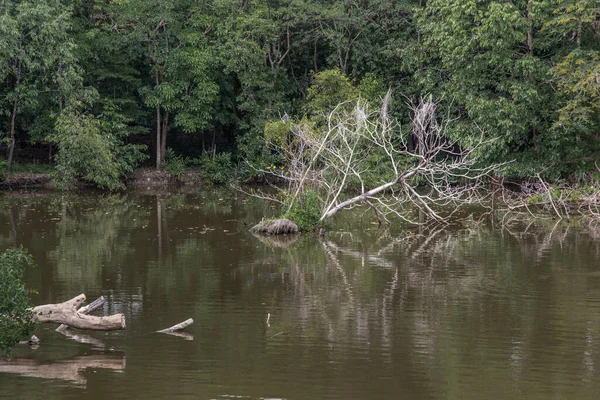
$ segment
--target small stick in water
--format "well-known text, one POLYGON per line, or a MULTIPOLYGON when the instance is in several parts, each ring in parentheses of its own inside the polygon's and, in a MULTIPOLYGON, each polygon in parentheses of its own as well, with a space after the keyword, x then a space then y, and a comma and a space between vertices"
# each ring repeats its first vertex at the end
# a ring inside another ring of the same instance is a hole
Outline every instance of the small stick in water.
POLYGON ((170 333, 183 330, 184 329, 192 325, 194 322, 192 318, 189 318, 189 319, 173 326, 162 330, 157 331, 157 333, 170 333))

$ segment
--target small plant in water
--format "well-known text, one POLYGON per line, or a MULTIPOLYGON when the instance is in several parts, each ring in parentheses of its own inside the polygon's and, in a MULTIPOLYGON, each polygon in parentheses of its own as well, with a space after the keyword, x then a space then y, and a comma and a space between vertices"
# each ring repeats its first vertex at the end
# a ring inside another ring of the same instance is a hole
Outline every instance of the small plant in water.
MULTIPOLYGON (((312 190, 306 190, 296 198, 290 210, 285 213, 284 217, 296 223, 300 231, 306 231, 314 229, 320 226, 321 208, 321 202, 317 193, 312 190)), ((284 205, 284 210, 289 209, 289 199, 284 205)))

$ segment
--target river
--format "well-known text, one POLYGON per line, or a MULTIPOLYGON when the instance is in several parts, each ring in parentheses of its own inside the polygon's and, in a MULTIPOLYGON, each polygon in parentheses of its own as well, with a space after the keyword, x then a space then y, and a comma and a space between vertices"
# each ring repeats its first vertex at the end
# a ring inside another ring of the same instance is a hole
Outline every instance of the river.
POLYGON ((55 325, 38 326, 36 334, 42 342, 37 350, 21 344, 13 352, 13 361, 0 363, 0 397, 14 399, 389 399, 598 399, 600 375, 600 226, 593 222, 523 221, 502 224, 499 220, 467 218, 446 227, 378 227, 374 215, 364 210, 340 214, 323 237, 310 233, 278 241, 257 238, 248 232, 249 225, 276 212, 273 205, 235 193, 217 190, 192 193, 51 194, 35 193, 0 198, 0 248, 22 245, 33 255, 38 267, 26 271, 25 284, 38 292, 32 295, 33 304, 56 303, 85 292, 90 301, 101 295, 108 300, 100 314, 125 313, 128 329, 117 332, 71 332, 66 336, 54 331, 55 325), (153 333, 191 317, 196 323, 179 336, 153 333))

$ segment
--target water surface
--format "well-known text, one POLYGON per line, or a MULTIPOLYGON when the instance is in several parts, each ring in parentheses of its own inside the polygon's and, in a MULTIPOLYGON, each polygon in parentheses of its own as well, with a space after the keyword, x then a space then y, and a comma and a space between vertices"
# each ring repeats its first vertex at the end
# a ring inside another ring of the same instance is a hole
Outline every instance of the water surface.
POLYGON ((330 399, 506 399, 595 399, 598 395, 600 353, 600 229, 592 223, 516 223, 500 227, 497 222, 466 220, 449 227, 381 229, 367 211, 340 215, 324 238, 311 234, 286 238, 282 244, 250 235, 247 225, 275 212, 272 205, 233 193, 215 191, 183 194, 153 193, 6 196, 0 200, 0 248, 22 245, 32 252, 38 267, 27 271, 26 284, 38 292, 31 298, 35 304, 61 302, 84 292, 90 300, 103 294, 108 301, 101 313, 125 312, 128 325, 126 331, 109 333, 72 331, 68 337, 53 331, 55 326, 39 326, 35 334, 43 341, 36 351, 20 345, 9 364, 0 364, 0 397, 32 399, 65 398, 330 399), (181 338, 153 332, 191 317, 196 321, 181 338))

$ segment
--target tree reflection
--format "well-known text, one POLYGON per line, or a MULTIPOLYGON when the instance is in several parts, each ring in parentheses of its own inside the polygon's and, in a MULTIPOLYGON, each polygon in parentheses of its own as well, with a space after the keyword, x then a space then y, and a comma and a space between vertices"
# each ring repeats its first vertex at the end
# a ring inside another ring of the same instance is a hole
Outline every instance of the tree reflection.
MULTIPOLYGON (((341 343, 352 343, 382 361, 407 363, 442 386, 469 374, 475 364, 485 361, 486 368, 480 371, 480 378, 494 381, 503 380, 505 360, 510 360, 510 380, 518 382, 547 379, 540 371, 549 365, 568 365, 556 370, 556 380, 572 379, 571 374, 584 368, 588 379, 599 359, 591 343, 596 342, 600 327, 600 284, 598 226, 588 221, 585 227, 561 223, 513 226, 495 231, 479 223, 458 229, 435 227, 420 232, 333 232, 325 240, 299 241, 296 246, 281 253, 287 267, 282 274, 295 290, 281 294, 283 301, 293 303, 279 308, 272 323, 265 335, 275 341, 295 340, 316 335, 333 349, 341 343), (574 291, 585 291, 590 301, 583 303, 574 291), (550 343, 554 337, 559 343, 550 343)), ((327 356, 337 359, 343 355, 332 351, 327 356)))
MULTIPOLYGON (((238 198, 236 194, 202 192, 198 193, 130 193, 100 197, 50 197, 8 200, 0 213, 0 244, 5 247, 22 244, 30 249, 40 266, 27 277, 30 286, 40 289, 39 301, 52 302, 66 298, 74 292, 106 296, 111 308, 104 313, 125 312, 130 323, 127 333, 136 337, 135 345, 146 346, 168 358, 172 348, 181 350, 180 358, 192 357, 217 360, 211 380, 243 385, 248 376, 258 377, 266 371, 286 381, 291 376, 306 376, 306 364, 311 371, 328 371, 330 379, 345 379, 349 393, 367 391, 351 378, 359 370, 369 381, 380 382, 383 377, 398 386, 420 383, 424 393, 434 386, 446 391, 463 384, 480 397, 495 397, 495 390, 512 381, 512 395, 528 391, 527 384, 550 379, 560 383, 575 379, 594 382, 598 362, 597 345, 600 323, 600 225, 593 221, 530 223, 525 220, 502 224, 466 217, 454 226, 398 227, 383 230, 367 216, 340 215, 324 238, 311 234, 285 237, 284 243, 252 237, 243 223, 259 220, 270 207, 251 199, 238 198), (190 317, 194 317, 193 341, 172 340, 155 349, 155 338, 140 336, 190 317), (487 386, 468 380, 475 376, 487 386)), ((189 359, 187 367, 200 368, 189 359)), ((90 338, 79 337, 86 347, 90 338)), ((368 390, 377 391, 375 383, 368 390)))

